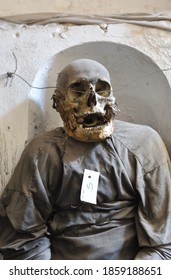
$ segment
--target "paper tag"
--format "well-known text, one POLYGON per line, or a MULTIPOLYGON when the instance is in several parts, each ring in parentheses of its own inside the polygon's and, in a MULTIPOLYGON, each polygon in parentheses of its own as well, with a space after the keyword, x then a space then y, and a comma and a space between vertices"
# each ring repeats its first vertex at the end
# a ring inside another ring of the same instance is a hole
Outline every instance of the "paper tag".
POLYGON ((97 193, 99 177, 99 172, 86 169, 84 171, 83 179, 82 183, 81 190, 80 200, 86 202, 94 204, 98 203, 97 202, 97 193))

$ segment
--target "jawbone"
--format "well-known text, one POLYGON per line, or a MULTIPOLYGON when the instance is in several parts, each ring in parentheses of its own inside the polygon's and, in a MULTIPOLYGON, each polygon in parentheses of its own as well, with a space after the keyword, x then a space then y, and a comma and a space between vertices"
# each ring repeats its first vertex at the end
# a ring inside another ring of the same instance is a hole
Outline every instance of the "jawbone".
POLYGON ((68 135, 76 140, 84 142, 96 142, 101 141, 105 139, 110 137, 114 130, 114 119, 111 119, 109 122, 103 125, 95 127, 84 127, 82 126, 84 125, 80 124, 73 130, 68 129, 68 126, 64 126, 64 128, 66 132, 68 135))

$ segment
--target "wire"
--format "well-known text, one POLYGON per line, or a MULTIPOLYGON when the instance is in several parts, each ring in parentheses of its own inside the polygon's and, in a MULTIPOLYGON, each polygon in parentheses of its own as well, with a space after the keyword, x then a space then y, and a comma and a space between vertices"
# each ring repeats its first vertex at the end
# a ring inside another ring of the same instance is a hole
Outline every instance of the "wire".
POLYGON ((14 75, 18 77, 23 81, 30 87, 36 89, 51 89, 49 88, 53 89, 58 87, 54 86, 40 87, 34 86, 32 85, 21 76, 21 75, 14 73, 14 75))
MULTIPOLYGON (((56 86, 52 86, 40 87, 32 85, 25 79, 20 75, 16 73, 17 69, 17 58, 15 54, 13 53, 12 53, 14 57, 15 63, 15 70, 12 72, 8 71, 7 73, 0 75, 0 79, 7 79, 5 87, 6 86, 8 85, 8 81, 9 77, 11 80, 12 78, 10 86, 12 85, 12 83, 14 76, 18 77, 19 78, 31 88, 38 89, 38 90, 49 89, 54 89, 58 88, 56 86)), ((147 76, 161 71, 163 72, 170 71, 171 69, 171 68, 167 68, 165 69, 161 69, 150 72, 145 74, 130 81, 121 87, 115 90, 113 90, 113 93, 117 92, 128 86, 129 84, 134 83, 134 82, 147 76)), ((84 93, 81 91, 76 90, 76 92, 80 92, 84 93)))

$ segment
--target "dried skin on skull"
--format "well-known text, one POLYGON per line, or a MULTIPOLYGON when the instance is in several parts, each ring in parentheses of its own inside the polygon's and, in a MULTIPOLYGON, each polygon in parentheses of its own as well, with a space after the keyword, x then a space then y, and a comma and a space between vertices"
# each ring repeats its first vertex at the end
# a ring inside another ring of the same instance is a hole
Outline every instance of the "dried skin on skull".
POLYGON ((114 119, 116 111, 115 104, 115 99, 113 95, 112 88, 110 81, 110 77, 108 72, 104 66, 95 61, 85 59, 81 59, 73 62, 63 69, 59 76, 57 84, 57 89, 54 96, 57 109, 61 115, 64 123, 64 127, 68 135, 80 141, 98 141, 110 136, 114 128, 114 119))

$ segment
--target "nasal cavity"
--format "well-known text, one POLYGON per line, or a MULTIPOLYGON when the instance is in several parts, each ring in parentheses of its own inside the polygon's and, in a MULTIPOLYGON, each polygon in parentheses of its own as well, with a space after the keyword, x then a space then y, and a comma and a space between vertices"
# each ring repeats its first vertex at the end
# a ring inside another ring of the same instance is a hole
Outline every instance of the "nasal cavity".
POLYGON ((91 92, 88 98, 87 105, 89 107, 96 106, 97 103, 95 93, 93 92, 91 92))

